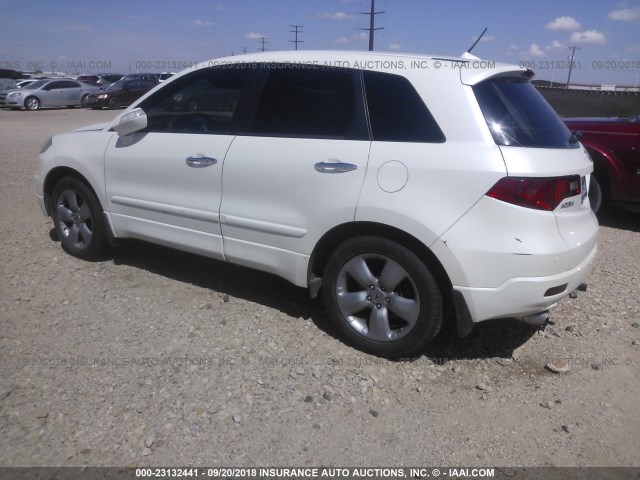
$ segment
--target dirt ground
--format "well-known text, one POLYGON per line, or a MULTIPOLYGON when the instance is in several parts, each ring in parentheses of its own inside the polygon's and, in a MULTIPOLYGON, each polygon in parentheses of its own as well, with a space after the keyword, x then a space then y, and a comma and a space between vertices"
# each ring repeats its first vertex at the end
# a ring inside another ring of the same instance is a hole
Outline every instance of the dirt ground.
POLYGON ((37 208, 32 180, 40 147, 49 135, 113 118, 115 112, 66 109, 31 112, 0 111, 0 466, 445 466, 513 467, 532 466, 640 466, 640 215, 613 209, 602 213, 599 252, 586 293, 562 301, 550 314, 554 323, 542 334, 512 320, 481 323, 469 337, 458 340, 451 329, 444 330, 422 357, 410 362, 390 362, 352 350, 333 336, 321 303, 309 300, 307 292, 273 276, 139 242, 129 243, 103 262, 84 262, 64 253, 52 234, 52 223, 37 208), (570 371, 559 375, 543 368, 553 358, 567 358, 570 371))

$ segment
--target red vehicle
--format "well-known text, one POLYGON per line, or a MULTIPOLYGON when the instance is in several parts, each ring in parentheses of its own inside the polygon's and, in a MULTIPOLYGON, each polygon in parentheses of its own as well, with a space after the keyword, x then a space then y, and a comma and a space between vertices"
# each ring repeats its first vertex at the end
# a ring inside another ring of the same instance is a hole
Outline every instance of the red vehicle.
POLYGON ((583 118, 568 118, 563 120, 572 132, 582 132, 578 136, 582 145, 586 148, 594 162, 594 174, 591 178, 589 193, 590 202, 594 211, 598 210, 603 202, 609 201, 618 203, 631 210, 640 212, 640 115, 632 117, 583 118))

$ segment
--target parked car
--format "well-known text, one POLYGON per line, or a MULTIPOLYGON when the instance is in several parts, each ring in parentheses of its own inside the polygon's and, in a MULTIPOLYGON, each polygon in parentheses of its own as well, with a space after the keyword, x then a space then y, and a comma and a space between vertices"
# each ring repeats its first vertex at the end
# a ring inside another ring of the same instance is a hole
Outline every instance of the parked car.
POLYGON ((126 75, 121 79, 126 80, 140 79, 149 81, 157 84, 159 81, 160 74, 154 73, 133 73, 135 74, 130 74, 126 75))
POLYGON ((591 177, 591 186, 589 194, 592 207, 596 212, 604 202, 618 202, 630 210, 640 211, 640 115, 632 117, 576 118, 569 118, 564 120, 567 126, 573 131, 580 131, 578 135, 581 142, 587 150, 594 162, 594 173, 591 177))
POLYGON ((79 76, 76 80, 96 86, 105 87, 123 78, 122 74, 101 73, 94 75, 83 75, 79 76))
POLYGON ((474 68, 475 57, 439 58, 395 54, 308 52, 270 52, 217 59, 200 68, 185 70, 148 93, 108 124, 88 127, 49 139, 42 149, 36 179, 36 195, 43 213, 51 216, 64 251, 83 259, 99 258, 116 239, 137 238, 276 274, 310 291, 311 297, 322 293, 332 326, 341 337, 359 349, 381 356, 400 357, 415 354, 436 336, 446 318, 455 321, 460 335, 467 335, 475 324, 489 319, 511 317, 541 326, 548 321, 548 309, 577 289, 582 289, 596 253, 597 221, 590 207, 586 187, 593 165, 561 120, 530 83, 532 72, 511 64, 474 68), (190 91, 206 89, 210 102, 192 110, 184 100, 190 91), (443 61, 466 68, 437 68, 443 61))
POLYGON ((36 110, 46 107, 59 107, 64 106, 68 107, 83 106, 89 94, 100 90, 99 88, 70 79, 56 78, 57 79, 39 80, 21 88, 13 90, 0 92, 0 107, 16 109, 26 108, 28 110, 36 110))
POLYGON ((165 81, 175 74, 175 72, 163 72, 159 74, 158 78, 158 82, 160 83, 165 81))
POLYGON ((26 80, 22 80, 17 82, 16 84, 16 88, 23 88, 41 79, 28 79, 26 80))
POLYGON ((128 106, 147 92, 156 86, 156 84, 145 80, 135 79, 137 80, 120 80, 101 90, 100 92, 89 95, 84 106, 94 109, 105 107, 112 109, 117 109, 123 106, 128 106))

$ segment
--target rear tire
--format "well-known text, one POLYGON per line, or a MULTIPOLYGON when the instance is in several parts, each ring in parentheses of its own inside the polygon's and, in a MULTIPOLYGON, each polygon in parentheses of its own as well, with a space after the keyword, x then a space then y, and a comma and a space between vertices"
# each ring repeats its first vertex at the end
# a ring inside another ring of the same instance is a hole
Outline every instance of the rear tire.
POLYGON ((389 358, 410 357, 416 354, 439 333, 442 323, 442 296, 435 279, 420 258, 405 246, 384 238, 369 236, 362 236, 347 240, 338 246, 328 261, 323 280, 323 297, 332 324, 341 337, 354 347, 372 354, 389 358))
POLYGON ((58 182, 53 191, 52 197, 51 214, 57 235, 61 242, 62 248, 71 255, 86 260, 95 260, 101 258, 108 251, 108 242, 105 223, 103 217, 103 211, 93 192, 81 181, 73 177, 66 177, 58 182))

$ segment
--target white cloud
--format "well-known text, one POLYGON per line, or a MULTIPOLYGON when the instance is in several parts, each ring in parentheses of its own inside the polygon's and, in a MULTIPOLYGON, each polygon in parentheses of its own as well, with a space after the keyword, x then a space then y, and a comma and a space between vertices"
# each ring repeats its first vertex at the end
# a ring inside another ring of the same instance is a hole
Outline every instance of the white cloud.
POLYGON ((572 31, 577 30, 581 27, 580 23, 572 17, 568 16, 561 16, 546 25, 545 29, 553 30, 572 31))
POLYGON ((555 40, 553 40, 551 44, 546 46, 545 49, 547 51, 557 50, 566 48, 565 44, 559 41, 555 40))
POLYGON ((604 34, 595 30, 588 30, 583 32, 575 32, 570 36, 569 41, 574 44, 579 45, 602 45, 607 43, 607 40, 604 34))
POLYGON ((334 43, 342 45, 345 45, 351 43, 351 39, 345 36, 341 36, 343 37, 336 38, 334 41, 334 43))
POLYGON ((216 4, 214 8, 215 10, 220 11, 224 10, 224 5, 222 4, 216 4))
POLYGON ((621 8, 623 9, 614 10, 608 13, 608 18, 612 20, 623 21, 633 21, 640 20, 640 8, 621 8))
POLYGON ((340 21, 345 20, 354 20, 359 18, 358 15, 353 14, 349 14, 345 12, 322 12, 314 14, 312 18, 324 20, 336 20, 340 21))
POLYGON ((402 48, 401 44, 397 43, 393 43, 388 46, 389 51, 390 50, 401 50, 402 48))
POLYGON ((514 44, 510 44, 512 45, 509 45, 508 50, 517 50, 520 48, 516 45, 514 44))
POLYGON ((540 57, 545 55, 544 52, 537 44, 533 43, 525 53, 531 57, 540 57))
POLYGON ((212 22, 208 21, 204 21, 200 19, 197 19, 192 22, 192 25, 197 26, 212 26, 213 24, 212 22))
POLYGON ((250 32, 244 35, 245 40, 246 39, 253 40, 258 40, 262 38, 268 38, 268 36, 261 34, 263 33, 254 32, 250 32))
POLYGON ((627 49, 628 52, 640 52, 640 44, 636 44, 628 48, 627 49))

